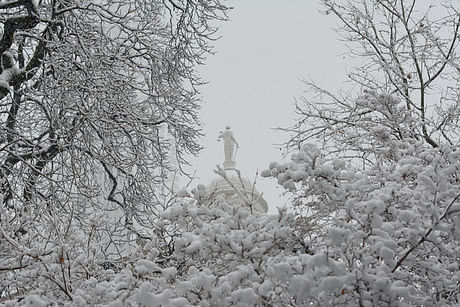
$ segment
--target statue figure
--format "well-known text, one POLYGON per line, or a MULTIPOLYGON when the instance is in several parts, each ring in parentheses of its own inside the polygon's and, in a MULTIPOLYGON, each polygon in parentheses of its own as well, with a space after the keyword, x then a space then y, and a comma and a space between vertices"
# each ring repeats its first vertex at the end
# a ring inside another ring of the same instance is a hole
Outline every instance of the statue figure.
POLYGON ((237 165, 234 161, 237 149, 239 148, 239 146, 234 137, 230 127, 226 125, 226 129, 223 133, 221 130, 218 139, 219 142, 221 138, 222 139, 224 140, 224 152, 225 156, 224 167, 225 169, 229 169, 233 168, 237 165))

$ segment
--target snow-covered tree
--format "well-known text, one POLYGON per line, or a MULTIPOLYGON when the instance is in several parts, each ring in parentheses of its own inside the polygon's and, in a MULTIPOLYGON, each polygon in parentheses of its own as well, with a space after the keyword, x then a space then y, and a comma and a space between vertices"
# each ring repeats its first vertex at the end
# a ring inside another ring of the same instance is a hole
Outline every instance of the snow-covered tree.
MULTIPOLYGON (((46 262, 48 268, 33 290, 24 293, 24 297, 5 298, 6 306, 45 306, 50 303, 67 304, 73 306, 251 306, 304 306, 310 304, 322 305, 333 297, 341 296, 341 276, 346 273, 345 266, 331 258, 325 251, 318 251, 314 254, 291 226, 293 216, 282 209, 278 215, 252 214, 246 209, 236 207, 226 201, 224 197, 219 197, 210 207, 194 199, 181 199, 161 214, 161 219, 152 235, 118 267, 91 270, 87 265, 87 272, 71 267, 69 283, 71 290, 67 296, 46 279, 53 273, 61 274, 62 263, 58 261, 47 261, 43 255, 37 256, 39 260, 46 262), (165 241, 166 236, 160 232, 168 232, 172 241, 165 241), (84 276, 75 278, 77 273, 84 276)), ((88 256, 84 255, 74 260, 77 265, 90 262, 93 254, 91 250, 88 256)))
POLYGON ((272 163, 263 176, 275 177, 282 186, 293 195, 292 210, 298 214, 293 227, 316 250, 327 251, 328 256, 344 266, 345 272, 332 273, 322 279, 336 278, 340 295, 328 297, 323 305, 378 306, 410 306, 457 305, 460 301, 459 231, 460 201, 460 140, 458 132, 460 97, 459 42, 460 8, 456 2, 422 1, 404 1, 324 0, 325 13, 336 16, 341 26, 339 32, 349 44, 351 56, 357 56, 363 64, 349 74, 354 91, 335 94, 312 83, 306 82, 313 94, 297 100, 296 108, 300 116, 297 124, 288 130, 295 136, 288 142, 288 147, 294 151, 290 163, 272 163))
POLYGON ((127 243, 140 234, 133 235, 133 225, 150 226, 161 211, 156 198, 168 170, 168 147, 173 143, 159 133, 165 124, 174 140, 176 159, 183 164, 185 155, 197 153, 200 147, 196 140, 199 135, 197 88, 201 82, 194 69, 210 50, 209 42, 213 37, 216 21, 225 19, 226 7, 217 0, 111 1, 62 1, 9 0, 0 2, 1 21, 0 42, 0 195, 0 298, 24 295, 39 285, 56 289, 67 299, 73 299, 76 281, 89 276, 102 265, 113 266, 109 260, 123 257, 127 243))
POLYGON ((460 297, 459 235, 460 199, 460 153, 456 147, 429 148, 420 142, 406 143, 405 147, 392 149, 399 158, 393 163, 377 163, 363 170, 349 162, 346 158, 329 160, 320 156, 321 151, 311 144, 305 144, 301 150, 292 156, 292 161, 287 163, 273 163, 263 175, 276 177, 281 185, 296 194, 294 208, 299 213, 294 224, 296 230, 314 250, 326 251, 330 258, 344 265, 346 273, 342 272, 337 276, 331 273, 329 277, 340 277, 341 294, 330 298, 324 303, 331 306, 346 304, 363 306, 432 305, 445 305, 458 304, 460 297))
POLYGON ((360 159, 362 164, 375 163, 378 138, 422 140, 434 148, 444 144, 457 145, 459 140, 458 121, 460 94, 460 59, 458 54, 460 27, 460 9, 456 1, 404 1, 324 0, 323 4, 326 13, 335 16, 339 22, 338 32, 348 44, 350 52, 346 55, 360 64, 349 73, 350 83, 356 90, 351 93, 347 92, 336 94, 307 81, 307 85, 313 95, 302 97, 296 104, 300 119, 297 125, 288 130, 296 134, 289 144, 291 148, 301 148, 301 144, 308 140, 315 139, 328 144, 328 153, 360 159))

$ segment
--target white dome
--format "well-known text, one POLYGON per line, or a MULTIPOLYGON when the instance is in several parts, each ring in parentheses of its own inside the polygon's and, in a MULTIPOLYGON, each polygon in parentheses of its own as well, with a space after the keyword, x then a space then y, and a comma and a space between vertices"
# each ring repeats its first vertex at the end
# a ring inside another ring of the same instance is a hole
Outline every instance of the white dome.
POLYGON ((241 177, 241 181, 238 176, 228 174, 227 170, 227 177, 231 183, 227 182, 224 178, 217 178, 212 181, 207 187, 206 192, 206 198, 210 199, 214 199, 218 195, 222 195, 228 200, 232 199, 236 197, 241 199, 241 206, 247 206, 247 204, 239 197, 235 191, 234 187, 250 202, 255 204, 254 208, 257 212, 264 213, 268 212, 268 207, 267 203, 260 193, 256 190, 254 184, 245 178, 241 177))

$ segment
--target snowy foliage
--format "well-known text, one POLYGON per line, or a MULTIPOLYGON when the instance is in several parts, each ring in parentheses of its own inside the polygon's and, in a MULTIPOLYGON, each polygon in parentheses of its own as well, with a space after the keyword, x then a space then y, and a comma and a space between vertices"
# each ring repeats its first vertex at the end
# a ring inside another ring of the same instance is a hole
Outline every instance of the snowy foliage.
POLYGON ((197 151, 196 88, 199 83, 192 68, 209 50, 206 41, 213 32, 208 19, 224 19, 225 8, 216 1, 133 1, 52 1, 26 1, 0 2, 0 10, 7 11, 0 47, 1 56, 0 93, 3 109, 0 158, 0 304, 6 306, 360 306, 443 306, 460 304, 460 139, 458 131, 460 65, 457 53, 460 23, 458 7, 452 2, 443 6, 445 16, 436 19, 416 1, 323 0, 324 7, 341 21, 344 38, 360 46, 351 52, 369 61, 349 76, 359 87, 358 94, 335 95, 310 83, 315 97, 303 97, 296 105, 300 121, 288 130, 295 136, 287 143, 292 152, 291 162, 273 163, 261 175, 274 178, 292 196, 292 203, 276 215, 253 214, 218 195, 212 203, 202 201, 208 190, 202 184, 192 191, 181 190, 171 197, 158 197, 156 190, 167 172, 166 149, 170 143, 158 133, 163 122, 176 142, 177 154, 197 151))
POLYGON ((291 162, 283 165, 273 163, 265 175, 275 176, 280 184, 288 188, 296 185, 297 201, 293 207, 299 212, 303 212, 305 216, 298 216, 297 223, 300 231, 313 245, 315 250, 326 250, 330 257, 344 266, 344 271, 340 274, 343 296, 327 303, 331 305, 347 302, 366 306, 387 305, 392 306, 408 304, 418 305, 457 304, 460 298, 459 236, 460 198, 460 153, 458 148, 447 147, 431 149, 419 143, 398 152, 399 159, 393 163, 377 163, 372 167, 362 170, 337 160, 330 162, 308 159, 299 159, 299 157, 311 157, 311 145, 307 145, 298 153, 294 155, 291 162), (315 227, 319 222, 321 227, 315 227))
POLYGON ((293 127, 286 129, 294 136, 287 144, 293 153, 289 163, 273 163, 262 175, 275 178, 292 196, 291 210, 296 214, 293 226, 297 234, 305 239, 315 251, 326 251, 329 258, 341 264, 342 271, 319 278, 331 289, 341 289, 340 295, 328 298, 319 305, 378 306, 435 306, 458 305, 460 301, 459 233, 460 201, 460 138, 458 132, 459 85, 460 80, 458 55, 460 20, 458 3, 446 1, 441 5, 435 1, 427 1, 433 6, 421 1, 404 1, 326 0, 322 2, 327 14, 333 14, 340 22, 339 32, 351 45, 350 52, 352 57, 358 56, 362 64, 348 75, 355 86, 353 92, 335 94, 307 81, 311 95, 302 96, 295 105, 300 118, 293 127))
POLYGON ((196 65, 200 64, 211 48, 208 44, 216 30, 212 22, 225 19, 226 8, 217 1, 198 1, 192 5, 185 1, 26 1, 4 1, 0 5, 3 27, 0 43, 1 66, 0 71, 0 124, 0 175, 3 181, 0 190, 5 196, 3 204, 12 210, 14 216, 47 214, 45 207, 56 209, 52 214, 60 215, 72 213, 77 216, 89 215, 102 208, 112 211, 119 210, 124 212, 129 223, 150 224, 145 216, 154 214, 159 205, 158 192, 171 167, 168 155, 173 145, 177 163, 185 163, 184 156, 197 153, 201 147, 197 142, 200 132, 200 124, 197 116, 198 104, 198 87, 202 82, 195 72, 196 65))
MULTIPOLYGON (((100 305, 117 306, 135 305, 146 306, 259 306, 263 305, 286 306, 338 306, 415 305, 454 304, 458 301, 460 224, 456 222, 460 215, 459 188, 460 154, 453 148, 433 149, 418 143, 400 152, 401 159, 392 164, 381 164, 363 171, 339 160, 327 162, 314 145, 307 145, 286 164, 273 163, 264 174, 276 176, 280 184, 290 189, 292 182, 300 196, 307 191, 302 206, 311 206, 310 213, 322 212, 322 219, 329 218, 321 231, 299 221, 310 216, 297 216, 284 210, 275 215, 254 214, 228 203, 221 197, 209 207, 183 193, 179 201, 161 214, 157 227, 149 237, 141 238, 130 255, 117 265, 101 264, 97 249, 86 249, 87 242, 64 241, 59 248, 51 246, 46 250, 26 248, 16 241, 2 242, 2 246, 14 246, 24 268, 10 278, 15 282, 19 280, 31 287, 21 296, 14 296, 3 303, 7 306, 34 304, 63 303, 74 306, 100 305)), ((78 228, 71 227, 72 238, 78 238, 78 228)))
POLYGON ((194 71, 209 52, 218 21, 226 19, 226 7, 217 0, 181 1, 90 1, 86 0, 54 1, 0 1, 0 58, 0 195, 0 301, 36 292, 21 303, 40 305, 41 288, 56 300, 71 300, 82 282, 108 268, 116 270, 144 235, 142 227, 152 228, 161 212, 173 202, 175 197, 165 197, 169 192, 165 182, 172 168, 169 155, 171 151, 179 164, 186 163, 184 156, 196 154, 201 147, 196 140, 201 134, 197 113, 199 106, 198 86, 203 82, 194 71))
POLYGON ((25 270, 29 276, 35 274, 44 276, 25 297, 15 297, 3 303, 8 306, 27 305, 31 301, 46 303, 63 303, 75 306, 101 305, 118 306, 196 306, 298 305, 302 306, 310 302, 321 304, 341 295, 345 270, 344 264, 335 261, 323 251, 312 255, 302 239, 296 235, 291 225, 293 216, 281 210, 278 215, 250 214, 247 210, 237 209, 221 198, 212 207, 202 206, 197 201, 188 199, 176 204, 163 213, 161 218, 169 232, 174 234, 173 250, 168 258, 162 257, 167 246, 160 243, 160 237, 153 235, 143 244, 139 244, 137 249, 120 267, 104 268, 98 265, 86 270, 93 257, 68 253, 72 256, 59 262, 59 251, 47 254, 37 252, 39 258, 30 260, 46 263, 48 271, 25 270), (63 266, 71 288, 67 296, 60 287, 63 266))

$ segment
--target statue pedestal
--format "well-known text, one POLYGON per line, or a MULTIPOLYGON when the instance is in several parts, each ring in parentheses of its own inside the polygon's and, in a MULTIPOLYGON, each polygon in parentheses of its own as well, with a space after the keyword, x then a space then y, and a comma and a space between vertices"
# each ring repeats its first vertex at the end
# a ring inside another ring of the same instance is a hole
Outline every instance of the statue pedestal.
POLYGON ((224 170, 232 170, 236 169, 236 162, 232 160, 227 160, 223 162, 224 170))

